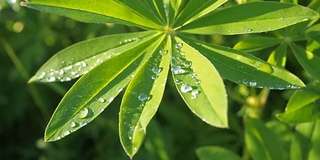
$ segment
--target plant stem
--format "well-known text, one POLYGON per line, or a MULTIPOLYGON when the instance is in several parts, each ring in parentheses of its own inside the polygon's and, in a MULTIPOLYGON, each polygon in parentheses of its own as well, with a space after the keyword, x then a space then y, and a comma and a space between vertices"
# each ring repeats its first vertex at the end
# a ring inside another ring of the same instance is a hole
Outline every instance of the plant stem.
MULTIPOLYGON (((7 53, 7 54, 12 61, 18 71, 26 82, 27 81, 30 77, 28 73, 24 68, 20 60, 9 43, 3 38, 1 36, 0 41, 4 48, 7 53)), ((43 117, 47 120, 49 117, 49 113, 45 104, 40 95, 38 90, 34 85, 30 84, 31 85, 28 85, 29 92, 31 96, 36 104, 38 108, 41 112, 43 117)))

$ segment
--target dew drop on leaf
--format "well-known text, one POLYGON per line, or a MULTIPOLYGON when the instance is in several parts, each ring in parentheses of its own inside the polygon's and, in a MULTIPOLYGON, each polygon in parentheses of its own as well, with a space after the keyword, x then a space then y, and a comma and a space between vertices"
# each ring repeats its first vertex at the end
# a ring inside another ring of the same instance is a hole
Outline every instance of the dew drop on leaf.
POLYGON ((152 72, 155 74, 159 74, 162 70, 162 69, 156 66, 155 65, 152 69, 152 72))
POLYGON ((251 32, 253 30, 251 28, 247 28, 246 31, 247 32, 251 32))
POLYGON ((183 44, 181 43, 177 43, 175 46, 176 49, 180 50, 183 46, 183 44))
POLYGON ((140 101, 144 101, 148 100, 148 95, 144 93, 140 93, 142 94, 139 94, 138 98, 140 101))
POLYGON ((153 80, 157 79, 158 77, 158 75, 152 75, 151 78, 153 80))
POLYGON ((249 84, 251 87, 255 87, 257 84, 258 83, 254 81, 250 81, 249 84))
POLYGON ((74 128, 75 127, 78 125, 74 122, 71 122, 70 125, 70 127, 74 128))
POLYGON ((270 74, 274 72, 273 68, 270 64, 262 63, 259 67, 258 65, 258 70, 265 72, 270 74))
POLYGON ((56 78, 54 77, 48 77, 47 80, 48 82, 52 82, 56 80, 56 78))
POLYGON ((99 98, 98 101, 102 103, 105 103, 107 101, 103 98, 99 98))
POLYGON ((69 132, 68 130, 64 132, 63 135, 66 136, 70 134, 70 130, 69 132))
POLYGON ((78 118, 84 118, 88 115, 89 111, 88 108, 83 108, 78 114, 78 118))
POLYGON ((180 88, 180 89, 182 93, 186 93, 192 91, 192 87, 188 85, 184 84, 182 84, 180 88))

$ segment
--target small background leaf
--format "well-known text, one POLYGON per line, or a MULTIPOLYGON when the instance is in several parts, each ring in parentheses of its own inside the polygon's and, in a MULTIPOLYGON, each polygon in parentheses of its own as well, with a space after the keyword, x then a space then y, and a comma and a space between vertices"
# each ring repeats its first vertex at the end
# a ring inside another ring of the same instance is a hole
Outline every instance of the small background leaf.
POLYGON ((251 155, 254 160, 282 160, 283 158, 281 152, 282 154, 282 144, 277 140, 277 136, 260 121, 255 119, 252 119, 247 117, 244 119, 245 123, 245 141, 249 151, 251 155))
POLYGON ((296 123, 309 122, 314 121, 320 118, 320 83, 316 81, 310 84, 305 88, 298 90, 292 95, 286 107, 286 109, 284 113, 280 114, 277 115, 277 119, 278 118, 282 121, 289 123, 296 123))
POLYGON ((241 158, 236 154, 228 150, 221 147, 213 146, 207 146, 203 147, 200 147, 196 149, 196 153, 199 159, 200 160, 241 160, 241 158))
POLYGON ((282 40, 277 38, 269 37, 265 37, 256 36, 252 37, 248 37, 243 40, 242 40, 235 44, 234 49, 241 50, 247 52, 251 52, 261 50, 275 45, 280 44, 282 40))
POLYGON ((294 43, 290 43, 290 46, 294 54, 298 61, 305 70, 309 73, 315 78, 319 80, 320 80, 320 70, 319 72, 320 64, 320 57, 316 55, 311 52, 305 50, 299 47, 295 44, 294 43))

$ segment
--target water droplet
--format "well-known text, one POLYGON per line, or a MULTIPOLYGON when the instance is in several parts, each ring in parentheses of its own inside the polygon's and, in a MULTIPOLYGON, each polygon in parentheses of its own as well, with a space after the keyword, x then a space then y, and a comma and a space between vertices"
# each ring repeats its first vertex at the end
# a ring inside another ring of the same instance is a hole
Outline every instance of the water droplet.
POLYGON ((162 70, 163 69, 156 66, 155 66, 152 68, 152 72, 155 74, 159 74, 162 70))
POLYGON ((257 84, 258 83, 254 81, 250 81, 249 84, 251 87, 255 87, 257 84))
POLYGON ((192 94, 191 100, 192 99, 198 98, 197 97, 197 96, 199 93, 199 91, 197 90, 193 90, 191 94, 192 94))
POLYGON ((168 50, 161 50, 163 49, 159 50, 159 54, 162 55, 162 56, 167 54, 168 52, 168 50))
POLYGON ((88 115, 89 111, 88 108, 83 108, 78 114, 78 118, 84 118, 88 115))
POLYGON ((63 69, 68 70, 69 70, 73 68, 73 67, 74 66, 71 65, 67 66, 63 69))
POLYGON ((273 68, 270 64, 264 63, 262 63, 259 67, 258 65, 258 70, 265 72, 269 74, 270 74, 274 72, 273 68))
POLYGON ((176 49, 180 50, 183 46, 183 44, 181 43, 177 43, 175 46, 176 49))
POLYGON ((102 103, 105 103, 107 101, 103 98, 99 98, 98 101, 102 103))
POLYGON ((128 137, 131 141, 133 133, 135 129, 134 125, 133 127, 132 125, 130 128, 129 126, 128 137))
POLYGON ((301 86, 295 85, 291 85, 291 89, 299 89, 300 87, 301 86))
POLYGON ((79 125, 82 127, 83 127, 87 125, 87 122, 84 122, 79 125))
POLYGON ((111 103, 114 99, 114 97, 110 97, 110 100, 109 98, 108 103, 111 103))
POLYGON ((181 74, 187 72, 185 70, 180 67, 182 66, 172 66, 172 69, 171 69, 174 75, 175 74, 181 74))
POLYGON ((285 88, 281 85, 280 84, 277 88, 280 90, 284 90, 285 88))
POLYGON ((56 80, 56 78, 54 77, 48 77, 47 80, 48 82, 52 82, 56 80))
POLYGON ((73 76, 77 75, 77 72, 73 71, 69 73, 73 76))
POLYGON ((58 135, 57 140, 60 140, 62 138, 59 136, 58 135))
POLYGON ((122 88, 118 88, 117 91, 119 93, 124 89, 122 88))
POLYGON ((182 64, 186 67, 190 67, 192 64, 192 62, 190 61, 186 61, 182 64))
POLYGON ((247 32, 251 32, 253 30, 251 28, 247 28, 246 31, 247 32))
POLYGON ((148 95, 144 93, 140 93, 142 94, 139 94, 138 98, 140 101, 144 101, 148 100, 148 95))
POLYGON ((281 16, 280 20, 284 20, 283 16, 282 18, 281 16))
POLYGON ((244 84, 248 84, 248 82, 245 78, 242 82, 244 84))
POLYGON ((158 75, 152 75, 151 78, 153 80, 157 79, 158 77, 158 75))
POLYGON ((182 84, 180 88, 180 89, 182 93, 186 93, 192 91, 192 87, 188 85, 184 84, 182 84))
POLYGON ((74 128, 75 127, 78 125, 74 122, 71 122, 70 125, 70 127, 74 128))
POLYGON ((70 130, 69 132, 68 130, 64 132, 64 136, 66 136, 70 134, 70 130))

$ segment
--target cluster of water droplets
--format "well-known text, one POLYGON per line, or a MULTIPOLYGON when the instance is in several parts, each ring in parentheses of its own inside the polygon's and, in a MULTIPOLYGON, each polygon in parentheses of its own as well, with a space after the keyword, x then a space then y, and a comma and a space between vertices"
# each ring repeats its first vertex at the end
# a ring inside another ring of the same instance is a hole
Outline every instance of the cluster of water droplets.
POLYGON ((119 42, 120 45, 127 44, 133 42, 137 42, 141 41, 141 38, 137 37, 133 37, 135 38, 129 38, 119 42))
POLYGON ((196 73, 193 71, 192 66, 192 62, 187 60, 185 54, 186 53, 182 51, 183 44, 181 43, 176 43, 172 54, 171 57, 171 70, 174 75, 174 80, 175 82, 178 86, 181 92, 187 94, 191 94, 191 99, 196 99, 199 93, 200 94, 201 93, 199 89, 199 87, 197 87, 201 82, 197 77, 196 73), (188 78, 192 79, 192 84, 185 83, 185 82, 180 79, 181 78, 185 78, 185 76, 189 76, 188 78))
MULTIPOLYGON (((280 90, 287 89, 299 89, 300 87, 296 85, 292 84, 278 85, 280 84, 273 84, 268 86, 263 84, 260 84, 256 81, 258 80, 250 79, 252 80, 244 79, 242 80, 238 80, 237 83, 246 85, 252 87, 261 88, 276 89, 280 90)), ((248 59, 249 64, 253 66, 251 67, 255 70, 257 70, 263 72, 267 74, 273 74, 274 72, 274 67, 270 64, 261 62, 254 59, 248 59)), ((240 56, 236 59, 240 60, 243 58, 240 56)), ((244 68, 240 66, 239 68, 243 69, 244 68)))
POLYGON ((135 38, 130 38, 120 41, 118 46, 115 48, 87 58, 84 60, 75 60, 73 57, 70 62, 61 61, 60 65, 56 68, 52 68, 46 71, 40 72, 42 73, 37 73, 36 78, 37 81, 43 81, 48 82, 61 81, 59 82, 69 81, 73 79, 77 78, 87 73, 94 68, 103 62, 112 58, 120 54, 121 53, 115 52, 116 48, 129 43, 136 42, 140 41, 142 39, 138 37, 133 37, 135 38))

